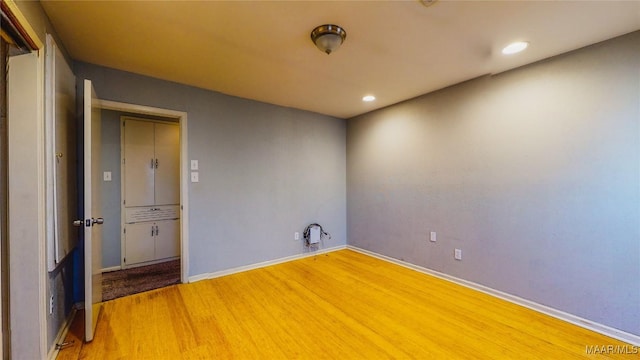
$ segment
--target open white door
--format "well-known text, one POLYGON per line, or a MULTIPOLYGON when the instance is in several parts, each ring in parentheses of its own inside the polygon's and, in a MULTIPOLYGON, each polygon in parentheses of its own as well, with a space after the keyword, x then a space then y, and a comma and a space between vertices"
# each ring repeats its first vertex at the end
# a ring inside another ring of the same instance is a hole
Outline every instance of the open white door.
POLYGON ((84 79, 84 224, 85 300, 85 341, 89 342, 93 339, 102 300, 101 276, 102 260, 102 227, 97 225, 104 223, 101 215, 100 158, 100 131, 101 127, 100 116, 100 110, 97 106, 98 101, 91 81, 84 79))

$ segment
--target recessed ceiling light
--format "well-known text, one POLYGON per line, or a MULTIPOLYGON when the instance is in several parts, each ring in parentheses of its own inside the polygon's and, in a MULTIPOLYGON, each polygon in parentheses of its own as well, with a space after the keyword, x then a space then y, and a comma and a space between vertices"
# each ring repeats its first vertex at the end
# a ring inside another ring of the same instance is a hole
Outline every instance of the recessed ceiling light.
POLYGON ((520 52, 524 50, 528 47, 529 43, 527 42, 517 41, 519 42, 514 42, 510 44, 503 48, 502 53, 506 55, 514 54, 520 52))
POLYGON ((362 100, 363 101, 367 102, 371 102, 375 100, 376 99, 375 96, 371 95, 367 95, 363 97, 362 100))

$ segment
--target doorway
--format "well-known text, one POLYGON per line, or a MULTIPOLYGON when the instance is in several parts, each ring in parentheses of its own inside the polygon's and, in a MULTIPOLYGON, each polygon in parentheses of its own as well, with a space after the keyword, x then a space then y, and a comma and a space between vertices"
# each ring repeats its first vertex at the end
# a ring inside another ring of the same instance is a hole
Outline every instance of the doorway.
POLYGON ((103 266, 102 293, 104 301, 145 291, 180 283, 180 174, 180 135, 178 119, 102 109, 101 156, 103 176, 102 183, 102 214, 108 219, 103 226, 103 266))
MULTIPOLYGON (((187 151, 188 147, 187 138, 187 113, 179 111, 111 101, 101 100, 98 106, 103 110, 138 117, 169 120, 179 125, 179 204, 177 211, 179 211, 179 249, 180 257, 173 269, 177 266, 179 269, 179 279, 181 283, 187 283, 189 271, 188 240, 188 225, 189 221, 188 206, 188 158, 187 151)), ((119 260, 118 262, 104 268, 103 271, 126 271, 131 272, 147 270, 152 271, 152 269, 137 269, 134 267, 130 269, 123 269, 122 264, 119 260)), ((122 215, 117 221, 118 227, 120 227, 122 215)), ((118 236, 118 247, 120 247, 120 236, 118 236)), ((152 264, 148 266, 160 267, 160 265, 152 264)), ((118 147, 120 144, 120 138, 118 138, 118 147)), ((122 255, 117 258, 122 260, 122 255)))

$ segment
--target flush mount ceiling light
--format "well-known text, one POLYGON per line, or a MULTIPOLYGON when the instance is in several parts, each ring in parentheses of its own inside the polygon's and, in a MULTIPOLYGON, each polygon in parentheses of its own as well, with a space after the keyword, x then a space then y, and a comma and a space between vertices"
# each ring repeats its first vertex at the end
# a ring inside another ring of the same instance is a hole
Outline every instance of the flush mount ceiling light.
POLYGON ((371 102, 375 100, 376 99, 375 96, 371 95, 367 95, 362 98, 362 101, 367 102, 371 102))
POLYGON ((429 7, 435 4, 438 0, 420 0, 420 3, 426 7, 429 7))
POLYGON ((326 24, 316 27, 311 33, 311 38, 315 45, 322 51, 329 54, 339 48, 341 44, 342 44, 346 37, 346 31, 339 26, 331 24, 326 24))
POLYGON ((515 54, 524 50, 528 47, 529 43, 528 42, 518 41, 519 42, 514 42, 510 44, 503 48, 502 53, 505 55, 515 54))

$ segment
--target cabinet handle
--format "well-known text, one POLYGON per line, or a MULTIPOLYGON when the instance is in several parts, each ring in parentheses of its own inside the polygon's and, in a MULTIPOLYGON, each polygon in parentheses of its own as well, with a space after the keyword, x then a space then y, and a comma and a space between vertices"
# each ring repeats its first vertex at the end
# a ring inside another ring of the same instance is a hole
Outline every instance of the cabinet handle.
POLYGON ((154 227, 152 224, 151 231, 151 235, 153 238, 154 234, 154 227))
POLYGON ((156 236, 160 235, 159 234, 159 229, 158 225, 155 226, 156 232, 156 236))
POLYGON ((155 167, 157 170, 158 166, 158 160, 156 157, 155 162, 155 167))
POLYGON ((152 170, 154 167, 154 160, 153 157, 150 161, 150 166, 152 170))

